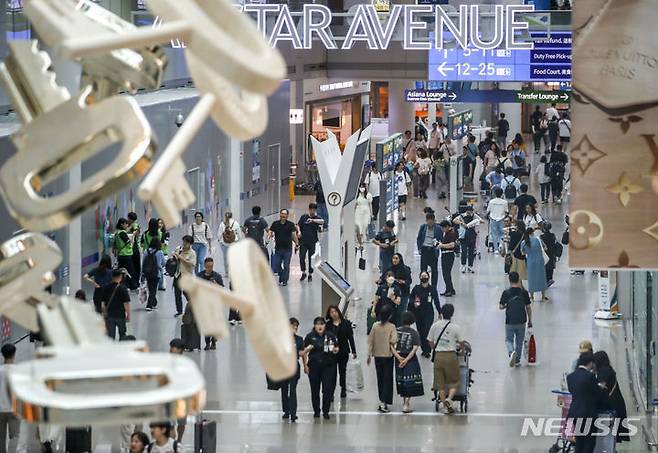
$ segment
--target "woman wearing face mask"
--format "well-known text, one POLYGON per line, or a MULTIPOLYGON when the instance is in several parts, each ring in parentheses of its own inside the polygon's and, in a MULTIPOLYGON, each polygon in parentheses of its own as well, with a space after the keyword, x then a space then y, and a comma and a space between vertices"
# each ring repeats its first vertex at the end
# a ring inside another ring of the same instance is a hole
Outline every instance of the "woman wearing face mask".
POLYGON ((396 317, 401 301, 401 290, 392 271, 388 271, 384 276, 383 281, 378 287, 372 307, 372 311, 371 316, 376 319, 379 319, 379 315, 384 306, 390 307, 392 317, 396 317))
POLYGON ((392 264, 389 270, 392 271, 401 292, 401 301, 398 312, 393 314, 392 322, 398 327, 400 323, 399 315, 407 310, 411 285, 412 284, 411 269, 405 265, 402 255, 399 253, 395 253, 392 258, 392 264))
POLYGON ((430 285, 430 278, 428 272, 423 271, 420 275, 420 284, 414 286, 410 294, 408 311, 413 313, 420 338, 420 345, 422 352, 422 356, 428 358, 431 356, 431 348, 427 339, 431 327, 434 321, 434 306, 440 314, 440 303, 438 293, 435 287, 430 285))
POLYGON ((355 217, 356 235, 359 248, 361 251, 363 248, 363 243, 365 238, 366 238, 368 226, 373 216, 372 209, 372 196, 368 191, 365 183, 361 183, 359 186, 359 192, 356 199, 355 217))
POLYGON ((305 349, 301 353, 304 360, 304 371, 309 377, 311 392, 312 405, 314 412, 314 418, 319 418, 321 409, 325 420, 330 418, 329 412, 336 384, 336 356, 340 352, 337 338, 333 333, 326 330, 326 321, 321 317, 316 317, 314 321, 314 327, 304 340, 305 349), (320 405, 320 392, 322 388, 322 405, 320 405))

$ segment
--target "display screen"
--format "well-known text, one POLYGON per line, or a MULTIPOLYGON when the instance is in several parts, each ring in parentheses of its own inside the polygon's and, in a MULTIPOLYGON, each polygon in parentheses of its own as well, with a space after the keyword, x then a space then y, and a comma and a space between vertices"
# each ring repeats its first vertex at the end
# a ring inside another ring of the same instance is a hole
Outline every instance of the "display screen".
POLYGON ((351 285, 326 261, 322 261, 318 266, 318 270, 336 286, 336 287, 341 289, 346 296, 351 290, 351 285))
POLYGON ((349 203, 355 199, 358 191, 358 187, 363 173, 365 159, 369 154, 369 149, 370 141, 368 140, 361 143, 356 146, 355 155, 352 167, 350 171, 350 177, 348 181, 347 190, 345 197, 344 204, 345 205, 349 203))
POLYGON ((571 32, 552 32, 549 39, 546 33, 530 33, 534 40, 534 50, 515 50, 503 49, 487 50, 454 48, 450 49, 430 49, 429 54, 429 61, 428 80, 437 81, 566 81, 571 80, 571 32))
POLYGON ((473 114, 472 110, 468 110, 456 113, 448 116, 447 121, 447 125, 449 137, 454 140, 462 138, 467 135, 469 129, 469 125, 473 123, 473 114))

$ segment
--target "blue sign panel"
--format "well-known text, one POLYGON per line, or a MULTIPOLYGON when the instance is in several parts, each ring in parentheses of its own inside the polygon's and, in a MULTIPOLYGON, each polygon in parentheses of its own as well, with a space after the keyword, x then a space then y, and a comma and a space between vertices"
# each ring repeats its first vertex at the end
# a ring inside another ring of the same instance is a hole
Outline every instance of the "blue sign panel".
POLYGON ((531 33, 534 39, 534 50, 514 50, 502 49, 488 50, 455 48, 451 49, 433 49, 429 51, 429 61, 428 80, 436 81, 571 81, 571 32, 565 32, 561 33, 555 32, 550 35, 550 39, 546 33, 531 33))

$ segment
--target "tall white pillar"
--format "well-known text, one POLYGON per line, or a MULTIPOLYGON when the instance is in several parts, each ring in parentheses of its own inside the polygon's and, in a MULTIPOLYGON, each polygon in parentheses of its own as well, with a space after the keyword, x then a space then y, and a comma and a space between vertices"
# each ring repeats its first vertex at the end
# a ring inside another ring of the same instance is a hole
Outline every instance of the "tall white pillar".
POLYGON ((407 130, 414 132, 415 103, 405 102, 405 89, 414 89, 414 82, 406 80, 390 80, 389 85, 388 112, 389 116, 388 121, 389 126, 388 128, 389 136, 396 133, 403 132, 407 130))
POLYGON ((228 137, 228 150, 230 174, 228 187, 229 193, 229 206, 233 214, 233 219, 243 219, 241 197, 241 193, 244 187, 243 180, 244 178, 242 144, 239 140, 228 137))

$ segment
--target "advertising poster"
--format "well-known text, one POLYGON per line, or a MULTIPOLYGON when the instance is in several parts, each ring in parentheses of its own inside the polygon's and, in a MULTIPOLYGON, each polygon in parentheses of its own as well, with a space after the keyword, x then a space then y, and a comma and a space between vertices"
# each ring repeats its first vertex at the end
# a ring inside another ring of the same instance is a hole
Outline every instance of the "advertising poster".
MULTIPOLYGON (((574 47, 572 115, 573 129, 566 151, 571 158, 570 266, 576 268, 658 268, 658 100, 655 86, 658 57, 655 44, 658 9, 653 0, 608 2, 598 15, 592 18, 576 37, 574 47)), ((576 2, 575 9, 582 7, 576 2)))

